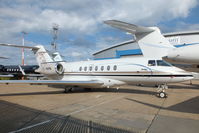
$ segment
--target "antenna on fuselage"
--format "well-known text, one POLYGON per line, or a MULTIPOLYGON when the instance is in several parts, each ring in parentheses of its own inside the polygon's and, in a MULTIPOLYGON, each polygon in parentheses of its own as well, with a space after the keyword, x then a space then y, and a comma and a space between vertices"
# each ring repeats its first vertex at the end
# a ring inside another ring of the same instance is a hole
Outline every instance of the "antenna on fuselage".
POLYGON ((53 38, 53 40, 51 44, 53 50, 56 51, 57 51, 57 46, 56 41, 58 37, 58 35, 59 25, 55 23, 54 22, 52 28, 53 32, 52 30, 53 38))

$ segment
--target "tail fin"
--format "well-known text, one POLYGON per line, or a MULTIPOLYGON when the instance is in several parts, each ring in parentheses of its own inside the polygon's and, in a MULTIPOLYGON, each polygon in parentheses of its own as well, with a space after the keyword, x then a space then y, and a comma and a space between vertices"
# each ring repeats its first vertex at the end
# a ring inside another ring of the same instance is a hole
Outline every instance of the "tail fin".
POLYGON ((172 44, 170 44, 168 40, 162 35, 159 29, 160 28, 154 27, 146 27, 138 26, 115 20, 107 20, 109 21, 105 21, 105 23, 113 27, 118 28, 120 29, 128 32, 135 35, 136 39, 136 40, 138 44, 141 49, 142 52, 145 57, 154 57, 154 54, 156 58, 160 57, 160 58, 162 57, 166 55, 167 55, 168 51, 175 48, 172 44))
POLYGON ((61 62, 59 61, 64 61, 62 58, 62 57, 59 52, 54 52, 53 54, 52 52, 52 57, 54 61, 61 62))
POLYGON ((24 46, 12 44, 0 44, 0 46, 4 46, 13 47, 22 48, 31 49, 34 53, 36 57, 37 63, 38 61, 38 63, 40 67, 42 63, 51 62, 53 62, 52 58, 51 58, 45 49, 42 45, 39 45, 34 47, 28 46, 24 46))
POLYGON ((53 60, 45 49, 42 45, 38 45, 40 46, 35 46, 39 49, 32 49, 36 57, 37 62, 40 67, 42 63, 53 62, 53 60))

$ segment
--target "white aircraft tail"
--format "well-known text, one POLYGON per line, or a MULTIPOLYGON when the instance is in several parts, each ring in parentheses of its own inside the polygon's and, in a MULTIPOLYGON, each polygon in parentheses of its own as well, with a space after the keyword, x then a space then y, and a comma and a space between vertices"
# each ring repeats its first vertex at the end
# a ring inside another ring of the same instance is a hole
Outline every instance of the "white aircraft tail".
POLYGON ((34 47, 28 46, 24 46, 12 44, 0 44, 0 46, 6 46, 13 47, 22 48, 31 49, 34 53, 36 57, 36 61, 37 60, 39 66, 41 66, 42 63, 53 62, 53 60, 48 53, 45 48, 41 45, 36 46, 34 47))
POLYGON ((135 38, 139 46, 140 47, 143 54, 143 56, 148 57, 154 57, 154 54, 156 57, 160 57, 160 58, 166 55, 167 55, 168 51, 175 48, 172 44, 170 44, 168 40, 162 35, 159 29, 160 28, 154 27, 146 27, 138 26, 115 20, 107 20, 109 21, 105 21, 105 23, 111 26, 128 32, 135 35, 136 38, 135 38))
POLYGON ((38 63, 40 67, 42 63, 53 62, 53 60, 48 53, 45 48, 41 45, 35 47, 39 48, 37 49, 32 49, 36 57, 37 63, 38 61, 38 63))
POLYGON ((59 62, 60 61, 64 61, 61 56, 59 52, 56 52, 52 54, 53 60, 59 62))

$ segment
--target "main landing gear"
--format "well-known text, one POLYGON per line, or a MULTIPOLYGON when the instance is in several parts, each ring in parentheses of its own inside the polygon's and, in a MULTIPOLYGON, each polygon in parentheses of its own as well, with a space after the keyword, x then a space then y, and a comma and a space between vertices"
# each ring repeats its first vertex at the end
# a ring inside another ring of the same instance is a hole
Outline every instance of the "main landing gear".
POLYGON ((66 87, 64 91, 64 93, 72 92, 73 88, 74 87, 66 87))
POLYGON ((157 96, 161 98, 166 98, 167 97, 167 93, 164 91, 169 88, 168 87, 166 84, 162 84, 164 85, 158 85, 157 92, 157 96))

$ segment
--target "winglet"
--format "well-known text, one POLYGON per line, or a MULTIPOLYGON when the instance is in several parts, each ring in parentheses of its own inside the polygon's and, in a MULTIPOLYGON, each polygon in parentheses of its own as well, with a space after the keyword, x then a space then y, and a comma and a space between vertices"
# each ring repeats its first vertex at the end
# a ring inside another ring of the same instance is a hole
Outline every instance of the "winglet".
POLYGON ((20 65, 19 64, 19 68, 23 75, 24 77, 26 75, 24 71, 20 65))

